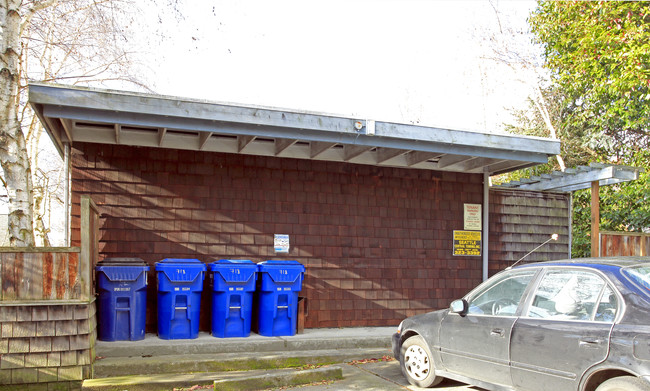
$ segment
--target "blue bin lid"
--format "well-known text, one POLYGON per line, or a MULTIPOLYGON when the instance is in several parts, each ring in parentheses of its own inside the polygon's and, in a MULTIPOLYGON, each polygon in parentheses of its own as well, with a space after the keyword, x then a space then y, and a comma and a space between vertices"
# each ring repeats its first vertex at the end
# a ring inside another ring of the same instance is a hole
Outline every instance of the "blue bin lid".
POLYGON ((134 257, 114 257, 110 258, 106 258, 98 262, 96 267, 109 266, 139 266, 137 267, 143 266, 147 266, 146 262, 140 258, 134 257))
POLYGON ((104 274, 108 280, 113 281, 132 282, 137 280, 143 272, 149 271, 150 268, 145 261, 139 258, 107 258, 97 263, 95 270, 104 274))
POLYGON ((190 282, 195 280, 200 273, 206 271, 207 267, 204 263, 197 259, 166 258, 156 263, 155 268, 156 271, 164 273, 170 281, 177 282, 190 282))
POLYGON ((223 259, 214 262, 209 265, 209 268, 212 272, 220 274, 227 283, 240 283, 249 281, 251 277, 255 279, 255 274, 258 270, 258 265, 250 260, 227 260, 223 259))
MULTIPOLYGON (((190 265, 203 264, 203 262, 197 259, 181 258, 167 258, 157 262, 156 265, 161 264, 177 264, 190 265)), ((163 266, 165 265, 160 265, 163 266)))
POLYGON ((296 268, 300 269, 304 272, 305 268, 300 262, 293 260, 268 260, 263 262, 259 262, 260 269, 265 268, 276 268, 280 267, 285 268, 285 267, 296 268))
POLYGON ((284 282, 282 283, 295 282, 299 280, 301 274, 305 272, 305 266, 294 260, 269 260, 258 263, 260 273, 266 273, 277 283, 284 282))
POLYGON ((256 272, 259 266, 251 260, 233 260, 221 259, 209 264, 209 268, 211 271, 215 271, 225 267, 245 269, 250 269, 254 268, 256 272))
POLYGON ((225 259, 221 259, 213 262, 212 264, 256 264, 251 260, 235 260, 225 259))

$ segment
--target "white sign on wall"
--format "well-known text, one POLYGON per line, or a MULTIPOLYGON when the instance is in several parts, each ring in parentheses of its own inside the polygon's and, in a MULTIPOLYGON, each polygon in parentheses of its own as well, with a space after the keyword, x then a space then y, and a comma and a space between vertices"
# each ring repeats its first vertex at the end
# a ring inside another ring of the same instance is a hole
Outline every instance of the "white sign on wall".
POLYGON ((285 234, 275 234, 274 237, 274 251, 277 253, 288 253, 290 248, 289 235, 285 234))
POLYGON ((464 230, 482 230, 482 204, 464 204, 464 230))

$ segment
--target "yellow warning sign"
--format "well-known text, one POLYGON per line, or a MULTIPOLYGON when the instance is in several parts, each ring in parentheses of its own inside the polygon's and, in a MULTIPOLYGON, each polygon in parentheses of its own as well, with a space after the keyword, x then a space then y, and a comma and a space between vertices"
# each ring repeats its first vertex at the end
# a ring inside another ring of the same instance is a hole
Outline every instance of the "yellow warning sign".
POLYGON ((453 230, 453 256, 481 256, 481 238, 482 232, 472 231, 459 231, 453 230))

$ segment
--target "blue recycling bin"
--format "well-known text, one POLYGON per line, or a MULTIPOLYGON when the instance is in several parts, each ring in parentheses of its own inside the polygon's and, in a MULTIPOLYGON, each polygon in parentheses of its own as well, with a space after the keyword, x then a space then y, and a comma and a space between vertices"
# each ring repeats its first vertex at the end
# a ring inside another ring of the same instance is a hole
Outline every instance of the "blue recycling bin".
POLYGON ((250 336, 253 301, 253 294, 256 289, 256 284, 258 265, 249 260, 219 260, 209 265, 213 282, 212 305, 212 335, 219 338, 234 337, 246 337, 250 336))
POLYGON ((146 312, 147 272, 151 269, 141 258, 108 258, 99 262, 95 268, 97 277, 98 299, 98 338, 103 341, 134 341, 144 339, 145 335, 146 312))
POLYGON ((291 336, 296 334, 298 303, 298 293, 302 288, 302 282, 304 278, 305 267, 297 261, 285 260, 259 262, 259 280, 258 327, 259 334, 265 336, 291 336))
POLYGON ((157 262, 155 266, 158 284, 158 312, 157 316, 158 324, 158 336, 162 339, 190 339, 197 338, 199 329, 201 295, 205 273, 207 269, 206 265, 197 259, 180 259, 168 258, 157 262))

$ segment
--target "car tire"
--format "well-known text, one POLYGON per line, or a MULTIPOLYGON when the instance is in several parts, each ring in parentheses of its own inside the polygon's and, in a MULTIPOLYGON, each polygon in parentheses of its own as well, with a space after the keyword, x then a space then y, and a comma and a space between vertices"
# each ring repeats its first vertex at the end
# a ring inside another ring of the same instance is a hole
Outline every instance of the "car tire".
POLYGON ((650 385, 642 379, 632 376, 622 376, 620 377, 613 378, 604 382, 596 388, 596 391, 650 391, 650 385))
POLYGON ((400 354, 400 364, 402 372, 410 384, 423 388, 433 387, 441 382, 444 379, 435 375, 434 365, 431 352, 427 344, 421 336, 415 335, 405 340, 401 347, 400 354))

